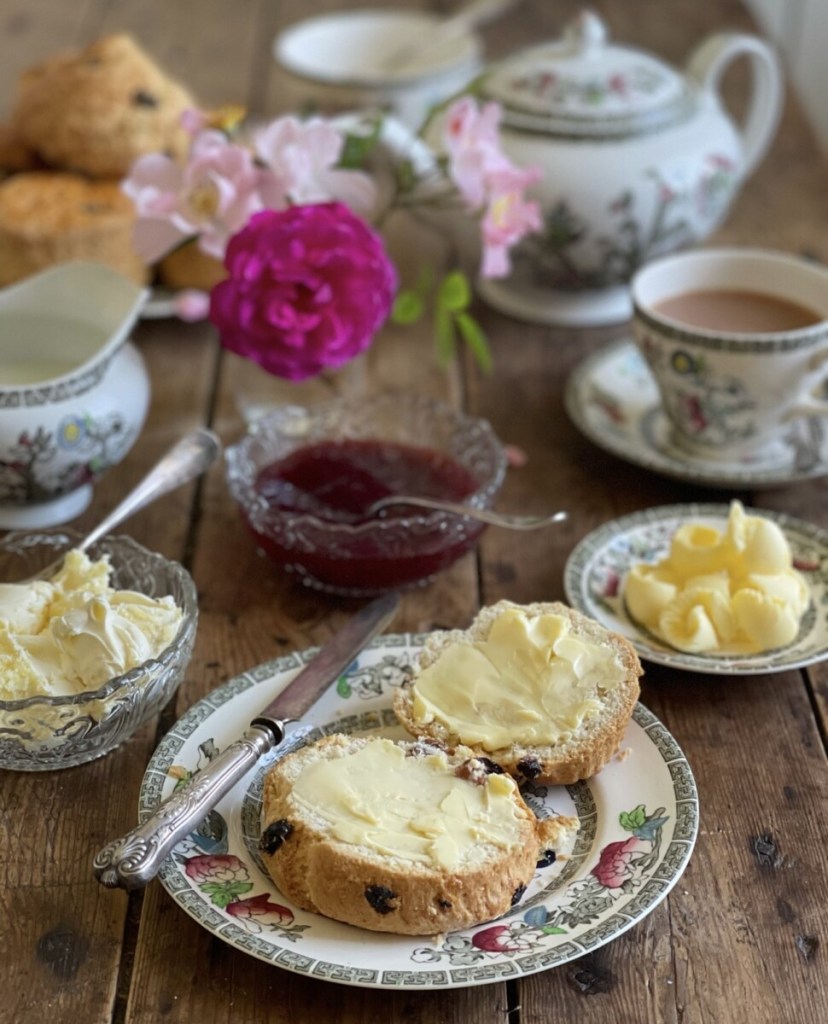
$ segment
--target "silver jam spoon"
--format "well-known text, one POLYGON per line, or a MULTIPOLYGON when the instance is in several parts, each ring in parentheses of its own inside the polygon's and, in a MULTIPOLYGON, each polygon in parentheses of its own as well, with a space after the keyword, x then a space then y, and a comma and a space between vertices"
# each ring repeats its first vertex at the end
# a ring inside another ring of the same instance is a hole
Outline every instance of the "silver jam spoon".
MULTIPOLYGON (((198 428, 182 438, 167 451, 149 472, 127 496, 88 534, 75 546, 76 550, 84 551, 123 521, 156 499, 200 475, 216 461, 222 450, 221 442, 215 433, 205 428, 198 428)), ((62 556, 32 576, 19 582, 26 583, 52 576, 61 568, 64 560, 62 556)))
POLYGON ((490 525, 516 530, 533 530, 564 521, 568 518, 568 513, 562 510, 549 515, 537 516, 506 514, 451 501, 414 496, 392 495, 376 500, 367 511, 368 515, 378 514, 390 507, 403 505, 447 512, 475 519, 490 525))

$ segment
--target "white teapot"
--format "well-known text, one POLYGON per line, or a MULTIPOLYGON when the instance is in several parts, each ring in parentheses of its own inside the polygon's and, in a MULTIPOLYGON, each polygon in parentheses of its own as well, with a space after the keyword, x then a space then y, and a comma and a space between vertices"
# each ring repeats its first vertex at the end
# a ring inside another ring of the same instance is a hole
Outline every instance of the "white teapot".
POLYGON ((584 12, 569 25, 561 40, 529 48, 490 68, 482 83, 483 96, 503 105, 501 131, 505 150, 517 163, 542 169, 542 179, 529 191, 542 207, 543 227, 516 249, 513 273, 506 279, 480 281, 479 291, 491 305, 528 321, 575 325, 620 323, 632 313, 627 284, 641 263, 703 240, 722 222, 738 189, 766 152, 779 122, 783 91, 778 63, 771 48, 758 37, 734 33, 715 34, 691 53, 685 75, 639 50, 608 43, 606 27, 594 13, 584 12), (751 62, 752 88, 743 127, 734 125, 721 104, 717 85, 728 64, 743 55, 751 62))

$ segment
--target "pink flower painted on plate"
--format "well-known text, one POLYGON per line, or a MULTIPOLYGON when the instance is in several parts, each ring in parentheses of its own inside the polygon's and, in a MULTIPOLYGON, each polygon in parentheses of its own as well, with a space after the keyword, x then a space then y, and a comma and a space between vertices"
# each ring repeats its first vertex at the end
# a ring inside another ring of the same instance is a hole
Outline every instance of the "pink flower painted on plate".
POLYGON ((631 863, 632 857, 640 848, 640 841, 634 836, 624 840, 611 843, 604 847, 600 855, 599 861, 590 873, 605 887, 611 889, 621 888, 625 882, 632 879, 636 873, 631 863))
POLYGON ((255 215, 230 241, 224 262, 229 276, 212 289, 209 318, 218 329, 224 347, 260 364, 267 372, 296 381, 345 364, 366 349, 389 314, 396 288, 396 272, 379 235, 341 203, 327 203, 292 207, 282 211, 265 210, 255 215))
POLYGON ((288 927, 293 923, 295 915, 289 908, 271 901, 269 893, 263 893, 256 896, 231 902, 225 908, 227 912, 245 926, 250 932, 257 933, 272 929, 288 927))
POLYGON ((247 868, 243 861, 235 855, 227 854, 223 855, 201 855, 188 858, 185 863, 185 874, 197 884, 204 882, 233 882, 241 880, 245 880, 249 877, 247 868))
POLYGON ((503 925, 494 925, 477 932, 472 936, 472 945, 485 952, 500 953, 519 952, 526 951, 532 948, 533 944, 529 939, 522 939, 513 934, 509 926, 503 925))

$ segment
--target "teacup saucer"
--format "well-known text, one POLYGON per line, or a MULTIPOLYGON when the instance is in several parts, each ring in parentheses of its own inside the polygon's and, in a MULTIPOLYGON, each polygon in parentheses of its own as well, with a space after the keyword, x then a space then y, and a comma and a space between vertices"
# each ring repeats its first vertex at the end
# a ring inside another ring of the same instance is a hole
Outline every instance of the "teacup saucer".
POLYGON ((625 339, 599 350, 579 364, 571 374, 566 386, 565 403, 568 414, 580 431, 596 445, 627 461, 664 475, 712 487, 732 490, 739 486, 775 486, 828 475, 828 423, 815 419, 793 420, 779 441, 748 457, 729 460, 711 460, 685 453, 673 443, 670 426, 661 407, 657 385, 633 340, 625 339))

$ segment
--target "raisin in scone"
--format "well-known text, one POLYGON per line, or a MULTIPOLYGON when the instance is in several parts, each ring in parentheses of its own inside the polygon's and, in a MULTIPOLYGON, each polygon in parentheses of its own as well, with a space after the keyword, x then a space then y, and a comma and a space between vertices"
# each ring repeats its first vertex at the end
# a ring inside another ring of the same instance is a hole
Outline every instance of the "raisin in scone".
POLYGON ((534 874, 539 859, 569 849, 578 827, 577 819, 560 817, 538 820, 524 802, 513 779, 465 750, 450 750, 424 742, 395 742, 387 738, 332 735, 286 756, 269 771, 264 781, 261 849, 267 869, 281 892, 303 909, 369 930, 416 935, 433 935, 476 925, 502 914, 519 901, 534 874))
POLYGON ((570 784, 596 774, 618 750, 639 694, 640 660, 629 641, 558 601, 521 606, 505 600, 482 610, 468 630, 440 631, 429 635, 414 674, 394 695, 394 711, 411 735, 469 747, 479 756, 489 758, 518 779, 533 779, 554 784, 570 784))

